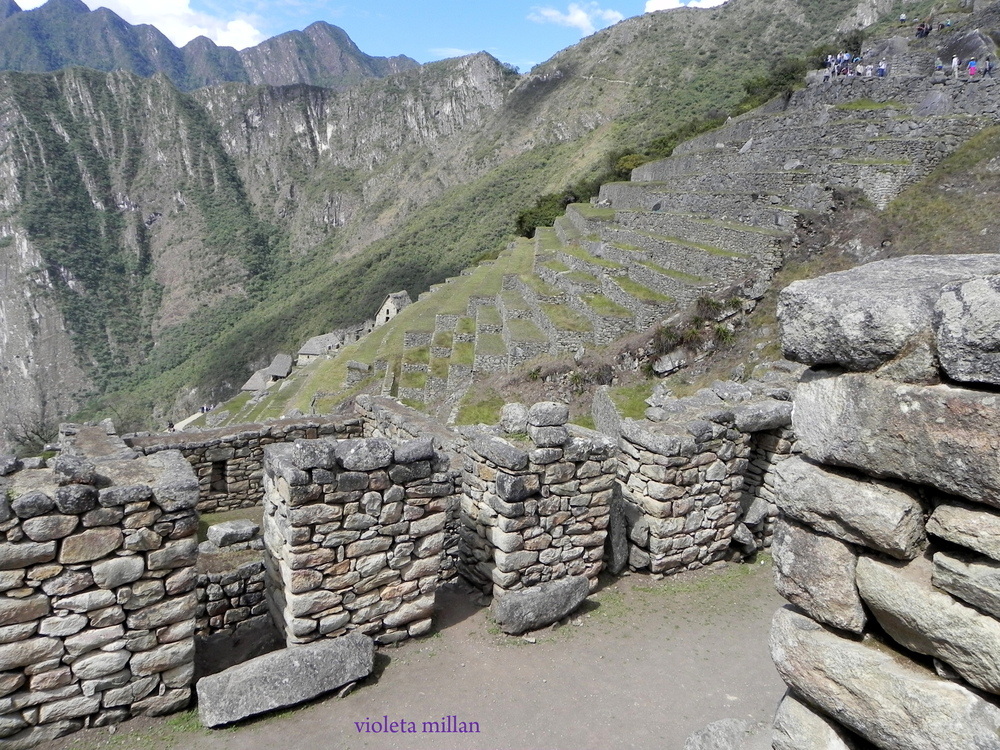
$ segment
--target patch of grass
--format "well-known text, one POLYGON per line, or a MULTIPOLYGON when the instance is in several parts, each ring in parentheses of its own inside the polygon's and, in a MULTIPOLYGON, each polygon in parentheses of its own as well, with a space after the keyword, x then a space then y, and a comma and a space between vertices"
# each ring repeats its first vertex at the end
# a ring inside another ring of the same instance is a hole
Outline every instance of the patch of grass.
POLYGON ((452 348, 454 337, 450 331, 440 331, 434 335, 433 345, 437 347, 448 348, 452 348))
POLYGON ((428 346, 422 346, 404 350, 402 360, 403 364, 428 365, 430 358, 430 351, 428 346))
POLYGON ((591 274, 579 271, 573 271, 565 274, 564 278, 572 282, 580 284, 600 285, 599 279, 591 274))
POLYGON ((708 279, 684 272, 662 266, 652 262, 640 260, 638 263, 660 274, 685 283, 695 284, 706 283, 708 279))
POLYGON ((490 305, 488 306, 480 306, 477 310, 477 323, 481 326, 498 326, 502 325, 502 317, 499 311, 495 306, 490 305))
POLYGON ((444 358, 432 358, 430 361, 430 376, 439 379, 447 379, 450 363, 450 359, 444 358))
POLYGON ((591 322, 582 314, 567 305, 547 304, 541 304, 540 307, 545 315, 557 330, 577 332, 588 332, 593 330, 591 322))
POLYGON ((425 402, 415 399, 403 398, 400 402, 416 411, 420 411, 422 412, 426 411, 426 406, 425 402))
POLYGON ((565 272, 570 270, 570 267, 563 262, 558 260, 550 260, 542 263, 543 266, 559 273, 565 272))
POLYGON ((459 342, 453 348, 452 353, 451 364, 471 366, 474 364, 475 348, 474 342, 459 342))
POLYGON ((500 412, 505 403, 503 397, 491 390, 482 396, 472 388, 466 395, 461 402, 456 419, 456 425, 495 424, 499 422, 500 412))
POLYGON ((404 371, 400 373, 399 382, 399 387, 403 388, 422 389, 426 386, 428 375, 427 371, 404 371))
POLYGON ((594 294, 583 294, 580 298, 599 315, 605 317, 628 319, 632 318, 632 313, 628 310, 602 295, 594 294))
POLYGON ((587 429, 596 430, 596 425, 593 416, 585 413, 572 418, 571 423, 587 429))
POLYGON ((614 280, 623 290, 640 301, 652 304, 668 304, 675 301, 672 297, 651 289, 627 277, 619 277, 614 280))
MULTIPOLYGON (((745 254, 737 253, 703 243, 696 242, 677 237, 658 234, 641 230, 634 229, 630 231, 659 241, 673 244, 685 247, 695 248, 716 256, 741 259, 747 257, 745 254)), ((740 226, 741 230, 747 227, 740 226)))
POLYGON ((648 405, 646 401, 651 395, 658 381, 653 380, 639 382, 633 385, 614 388, 609 389, 609 395, 620 413, 624 418, 643 419, 648 405))
POLYGON ((864 98, 835 105, 834 109, 845 111, 863 111, 905 107, 906 105, 892 100, 885 102, 878 102, 864 98))
POLYGON ((475 333, 475 319, 471 317, 460 317, 456 325, 456 334, 470 335, 475 333))
POLYGON ((604 268, 616 270, 626 268, 622 264, 592 255, 581 248, 577 246, 568 246, 561 251, 566 254, 590 264, 599 266, 604 268))
POLYGON ((567 211, 574 210, 588 220, 609 221, 613 221, 615 217, 615 209, 608 207, 600 207, 587 203, 577 203, 567 206, 567 211))
POLYGON ((539 329, 535 323, 530 320, 524 319, 513 319, 508 321, 507 327, 511 341, 528 342, 542 342, 546 340, 545 334, 539 329))
POLYGON ((506 345, 502 336, 498 334, 481 333, 477 335, 476 345, 476 354, 488 356, 505 356, 507 352, 506 345))
POLYGON ((535 274, 525 274, 520 277, 527 287, 533 291, 536 295, 547 297, 559 297, 563 296, 564 292, 558 288, 546 282, 535 274))

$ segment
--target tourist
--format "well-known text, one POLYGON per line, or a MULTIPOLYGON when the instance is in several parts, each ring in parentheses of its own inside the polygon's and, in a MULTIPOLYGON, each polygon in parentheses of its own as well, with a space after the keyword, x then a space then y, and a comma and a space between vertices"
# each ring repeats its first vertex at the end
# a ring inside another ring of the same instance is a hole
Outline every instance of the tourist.
POLYGON ((874 74, 874 65, 870 63, 865 66, 865 72, 864 74, 866 78, 872 78, 874 74))
POLYGON ((900 14, 899 18, 899 22, 900 26, 904 26, 905 25, 907 20, 907 16, 905 12, 900 14))
POLYGON ((974 78, 976 74, 977 68, 977 64, 975 58, 971 58, 968 63, 968 74, 970 79, 974 78))
POLYGON ((935 61, 935 70, 938 71, 943 71, 943 62, 939 56, 938 56, 935 61))
POLYGON ((983 69, 982 77, 988 77, 993 78, 994 63, 989 55, 986 59, 983 69))
POLYGON ((883 58, 878 65, 878 77, 883 78, 887 75, 887 61, 883 58))

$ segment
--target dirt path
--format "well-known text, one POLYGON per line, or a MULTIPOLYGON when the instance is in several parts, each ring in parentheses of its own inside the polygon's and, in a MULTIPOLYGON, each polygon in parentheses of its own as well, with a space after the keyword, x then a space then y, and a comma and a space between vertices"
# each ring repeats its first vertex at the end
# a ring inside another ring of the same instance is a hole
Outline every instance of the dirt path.
POLYGON ((199 727, 192 712, 160 720, 136 720, 119 726, 113 735, 106 729, 90 730, 46 747, 81 750, 157 750, 169 748, 231 750, 403 748, 449 750, 480 748, 638 748, 681 750, 688 735, 717 719, 736 717, 769 722, 784 688, 767 655, 767 631, 772 613, 782 602, 772 587, 769 560, 751 565, 727 566, 657 581, 643 575, 630 575, 604 587, 574 623, 533 634, 536 642, 499 635, 487 619, 486 610, 472 606, 464 593, 446 589, 439 598, 439 633, 382 653, 376 663, 377 677, 342 699, 328 698, 231 729, 212 732, 199 727), (424 721, 440 721, 446 715, 463 722, 479 722, 479 734, 420 734, 424 721), (393 734, 360 732, 355 723, 381 719, 413 721, 418 733, 393 734))

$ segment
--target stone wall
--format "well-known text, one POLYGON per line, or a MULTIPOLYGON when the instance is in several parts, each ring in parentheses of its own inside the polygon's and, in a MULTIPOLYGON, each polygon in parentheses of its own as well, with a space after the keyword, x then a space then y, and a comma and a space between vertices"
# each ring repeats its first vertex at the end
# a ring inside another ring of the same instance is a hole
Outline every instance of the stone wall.
POLYGON ((180 710, 188 704, 194 667, 195 571, 198 485, 190 466, 176 450, 141 458, 104 429, 63 426, 63 453, 47 469, 17 470, 17 463, 7 462, 0 483, 0 733, 2 746, 27 747, 90 726, 105 726, 139 715, 158 715, 180 710))
POLYGON ((334 436, 342 438, 359 437, 362 430, 359 420, 352 418, 334 418, 314 416, 279 420, 265 424, 245 424, 229 428, 151 435, 126 436, 126 443, 142 454, 151 455, 164 450, 179 450, 194 468, 200 487, 199 513, 211 513, 261 505, 264 447, 271 444, 290 442, 300 439, 334 436))
POLYGON ((202 638, 222 633, 234 634, 239 625, 253 618, 269 614, 265 597, 266 576, 263 560, 253 560, 226 571, 199 572, 197 589, 198 605, 196 615, 196 634, 202 638))
POLYGON ((628 566, 661 574, 695 569, 726 559, 740 559, 770 545, 777 511, 773 490, 776 466, 793 452, 794 438, 789 428, 792 406, 787 385, 793 373, 774 369, 766 379, 746 383, 720 382, 689 397, 675 398, 659 387, 650 398, 645 420, 622 419, 605 389, 594 398, 594 418, 600 430, 617 437, 621 456, 618 472, 623 521, 628 538, 628 566))
POLYGON ((777 714, 774 735, 775 750, 868 746, 919 750, 997 747, 1000 734, 1000 589, 996 584, 1000 567, 1000 470, 997 460, 1000 372, 996 333, 1000 317, 1000 256, 911 256, 791 285, 780 295, 779 312, 786 355, 810 366, 795 394, 793 424, 802 455, 785 461, 778 469, 776 489, 782 517, 773 544, 777 588, 793 605, 777 612, 771 634, 772 658, 790 689, 777 714))
POLYGON ((471 430, 465 456, 460 532, 462 536, 460 571, 464 577, 487 593, 500 595, 571 576, 586 576, 593 590, 602 567, 617 461, 613 443, 594 432, 567 426, 567 406, 544 401, 528 409, 516 403, 505 406, 503 422, 509 433, 524 434, 525 441, 519 446, 499 436, 471 430))
POLYGON ((265 559, 269 581, 268 594, 272 615, 289 645, 359 631, 384 644, 429 632, 441 566, 446 510, 455 491, 446 456, 435 450, 431 439, 396 443, 380 438, 339 441, 323 439, 268 446, 265 452, 265 506, 264 523, 265 559))

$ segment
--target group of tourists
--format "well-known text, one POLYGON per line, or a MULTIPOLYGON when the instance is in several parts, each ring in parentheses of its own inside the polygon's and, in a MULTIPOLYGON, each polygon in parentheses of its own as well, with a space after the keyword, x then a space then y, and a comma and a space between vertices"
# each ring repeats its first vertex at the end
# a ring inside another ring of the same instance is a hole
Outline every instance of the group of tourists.
MULTIPOLYGON (((977 76, 993 78, 993 73, 995 66, 990 55, 989 55, 981 66, 974 57, 970 58, 964 65, 968 78, 973 79, 977 76)), ((950 68, 952 75, 955 80, 959 80, 963 65, 958 56, 953 56, 950 68)), ((935 71, 944 71, 944 64, 939 56, 935 61, 935 71)))
POLYGON ((883 58, 877 67, 870 62, 866 63, 860 56, 855 56, 848 52, 840 52, 835 55, 829 54, 825 63, 826 70, 823 81, 829 80, 831 76, 836 77, 840 76, 853 77, 885 77, 888 72, 888 62, 883 58))

